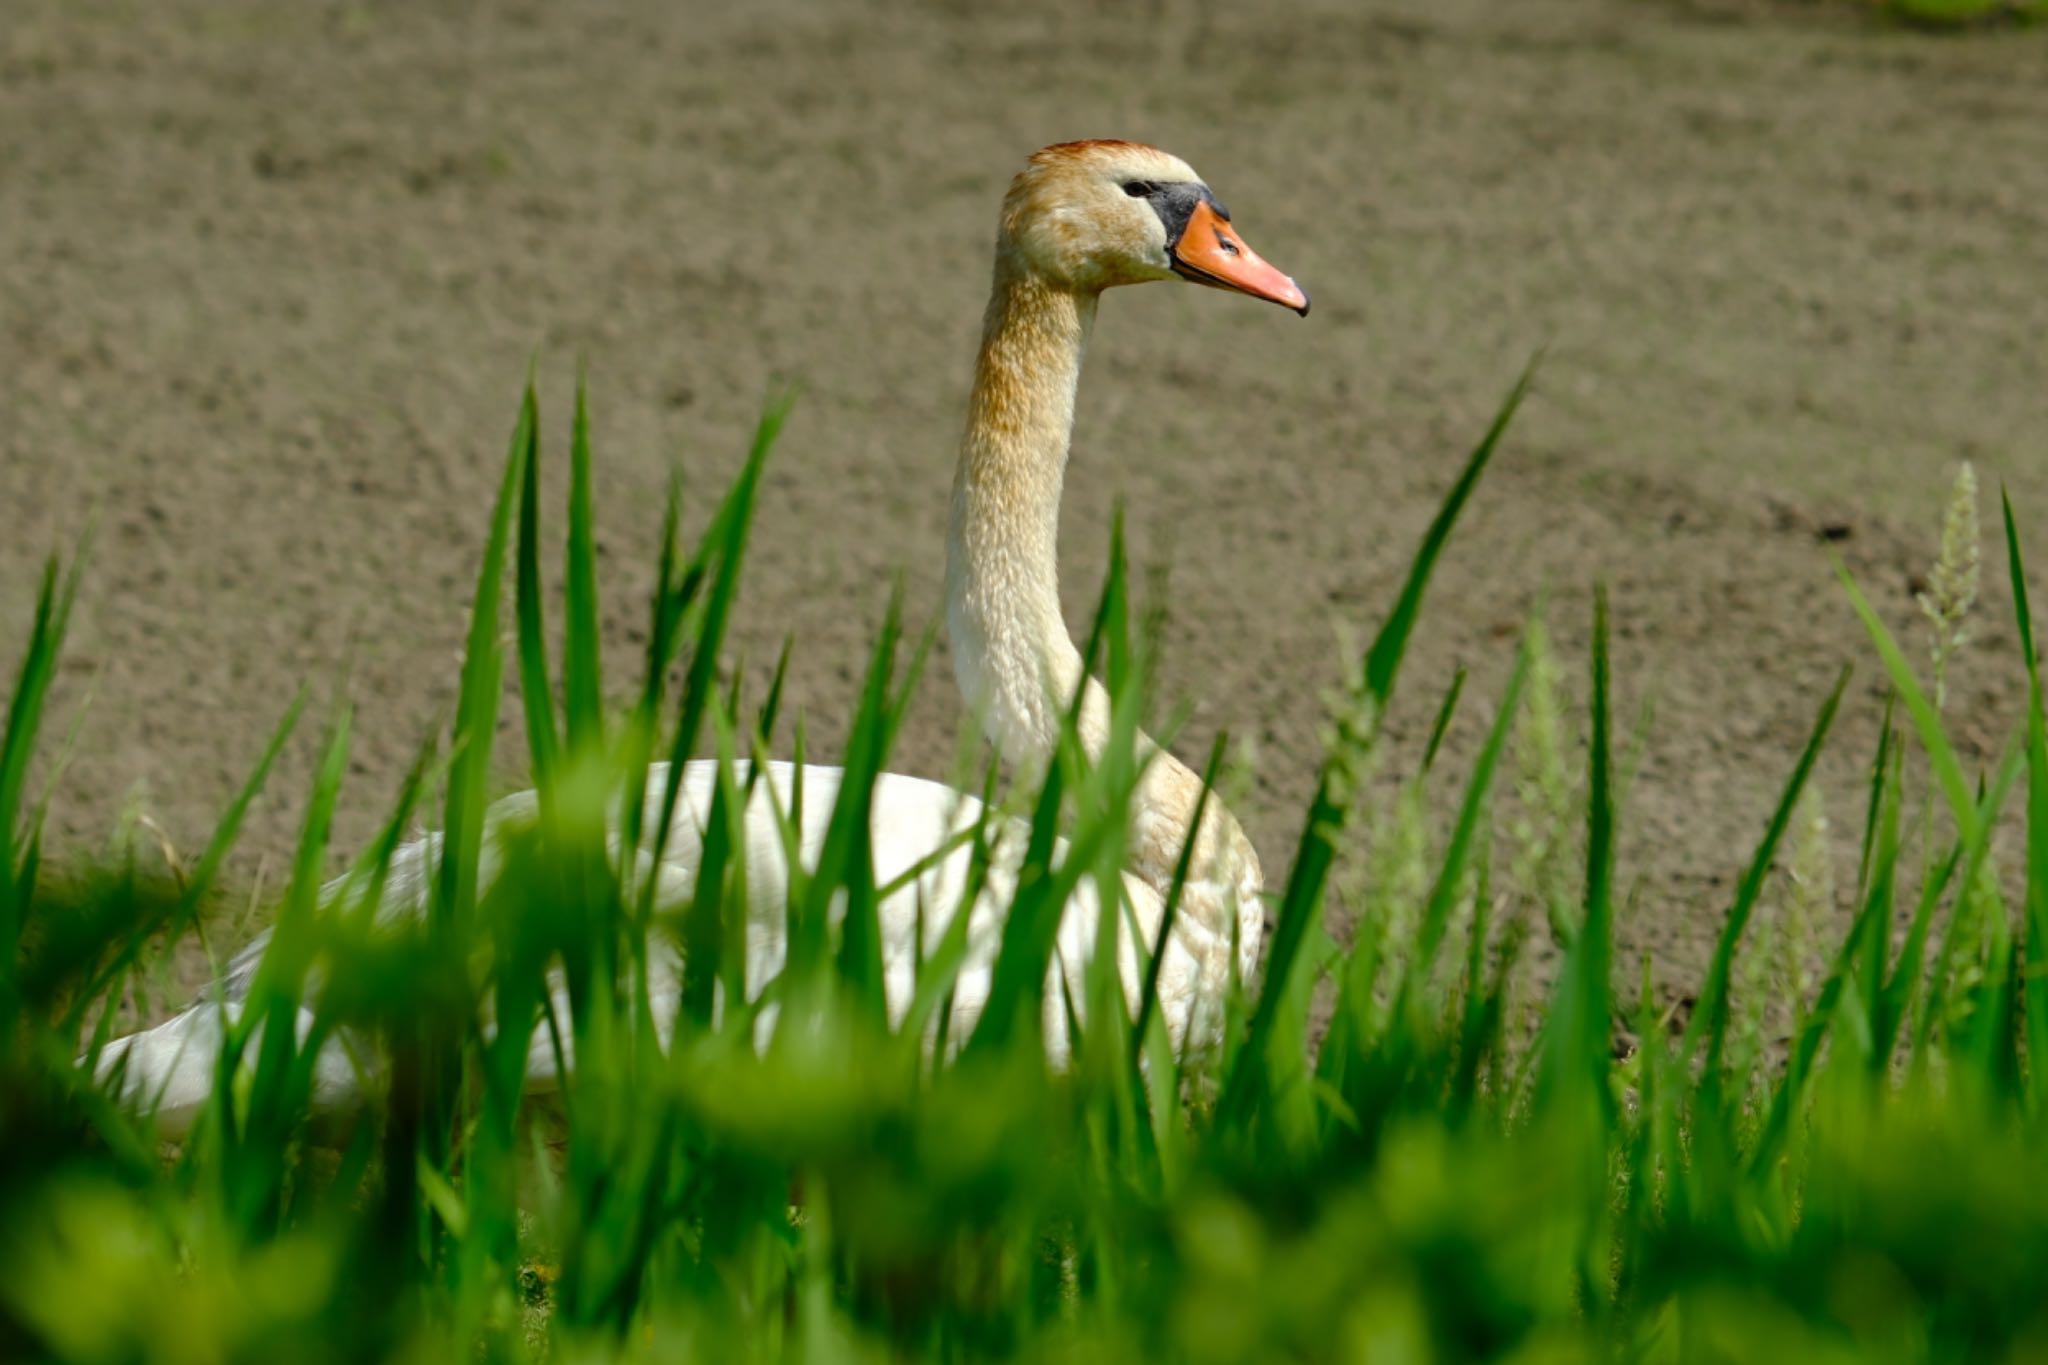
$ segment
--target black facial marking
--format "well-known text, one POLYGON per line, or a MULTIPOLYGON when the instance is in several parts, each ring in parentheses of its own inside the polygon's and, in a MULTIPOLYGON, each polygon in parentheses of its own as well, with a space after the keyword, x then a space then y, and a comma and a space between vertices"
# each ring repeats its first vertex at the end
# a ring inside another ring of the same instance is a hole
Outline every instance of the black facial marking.
POLYGON ((1134 185, 1144 192, 1133 197, 1143 197, 1154 209, 1165 228, 1169 250, 1178 243, 1197 204, 1207 201, 1218 218, 1229 221, 1229 214, 1215 198, 1207 186, 1197 182, 1158 183, 1133 181, 1123 187, 1126 193, 1132 193, 1134 185))

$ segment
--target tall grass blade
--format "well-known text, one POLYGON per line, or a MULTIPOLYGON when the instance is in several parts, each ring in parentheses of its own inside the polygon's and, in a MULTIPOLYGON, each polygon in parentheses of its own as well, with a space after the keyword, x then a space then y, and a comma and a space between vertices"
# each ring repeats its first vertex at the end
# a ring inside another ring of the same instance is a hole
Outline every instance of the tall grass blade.
MULTIPOLYGON (((705 534, 691 568, 684 573, 683 588, 696 595, 696 580, 708 577, 684 681, 678 721, 671 740, 669 762, 654 839, 653 860, 661 862, 679 799, 685 764, 696 746, 706 709, 716 696, 716 671, 740 578, 761 472, 795 400, 791 392, 771 394, 758 421, 746 461, 705 534)), ((643 891, 643 920, 651 904, 652 882, 643 891)))
POLYGON ((682 506, 682 484, 679 470, 671 474, 664 510, 641 691, 623 745, 618 881, 637 914, 651 908, 651 902, 639 903, 637 852, 641 849, 645 827, 650 768, 659 739, 661 706, 669 667, 674 658, 684 614, 702 580, 699 562, 679 571, 677 538, 682 506))
POLYGON ((1413 963, 1404 985, 1413 990, 1427 983, 1456 904, 1467 888, 1468 868, 1490 798, 1498 764, 1520 704, 1520 696, 1532 662, 1526 647, 1519 655, 1493 722, 1467 784, 1450 840, 1446 846, 1419 927, 1413 963))
POLYGON ((1845 568, 1837 562, 1837 574, 1887 670, 1893 687, 1905 705, 1932 766, 1937 784, 1946 799, 1960 836, 1969 839, 1976 810, 1963 769, 1941 726, 1939 712, 1921 688, 1911 666, 1896 641, 1845 568))
POLYGON ((1540 362, 1540 356, 1532 358, 1509 392, 1479 444, 1473 450, 1425 534, 1394 607, 1367 653, 1364 672, 1368 692, 1383 704, 1389 698, 1417 618, 1429 578, 1457 520, 1524 397, 1540 362))
POLYGON ((901 588, 891 594, 850 735, 843 774, 815 876, 810 883, 811 901, 808 911, 814 932, 822 937, 832 898, 843 899, 844 907, 837 963, 839 977, 857 1013, 879 1037, 886 1023, 879 889, 875 879, 872 836, 874 786, 886 766, 892 733, 891 677, 900 637, 901 588))
POLYGON ((994 797, 996 771, 993 764, 984 783, 979 814, 969 831, 969 860, 958 903, 960 907, 941 933, 938 943, 922 958, 912 999, 900 1031, 905 1038, 922 1040, 936 1015, 936 1056, 944 1057, 950 1011, 938 1013, 950 996, 969 949, 970 912, 986 886, 1001 818, 997 812, 994 797))
POLYGON ((17 833, 22 796, 41 725, 43 708, 67 632, 86 549, 82 544, 60 586, 56 555, 47 558, 38 590, 30 637, 17 672, 15 686, 8 704, 6 727, 0 735, 0 1044, 5 1044, 13 1028, 17 1007, 19 941, 30 911, 39 860, 39 820, 17 833))
POLYGON ((1431 730, 1420 769, 1425 775, 1432 770, 1438 751, 1454 717, 1465 685, 1468 679, 1468 669, 1460 666, 1455 672, 1452 683, 1441 704, 1431 730))
POLYGON ((507 459, 480 568, 459 687, 443 820, 444 836, 432 913, 433 922, 443 928, 470 913, 476 898, 490 760, 497 721, 502 669, 498 624, 505 552, 529 454, 536 442, 531 384, 507 459))
POLYGON ((586 379, 579 366, 571 439, 571 477, 566 574, 566 620, 564 642, 564 692, 568 745, 572 751, 590 752, 602 741, 602 683, 601 632, 596 580, 592 498, 591 456, 586 379))
POLYGON ((1979 876, 1990 854, 1996 822, 2005 801, 2025 764, 2018 751, 2008 750, 1973 810, 1974 824, 1962 845, 1962 862, 1955 897, 1927 982, 1924 1007, 1916 1013, 1915 1048, 1923 1051, 1935 1023, 1943 1016, 1952 989, 1955 985, 1958 954, 1966 950, 1964 938, 1978 916, 1989 917, 1995 940, 2001 943, 2009 937, 2004 906, 1993 889, 1985 888, 1979 876))
POLYGON ((552 800, 560 740, 548 660, 539 561, 539 454, 537 399, 531 379, 523 393, 512 445, 521 450, 522 472, 517 546, 515 595, 518 661, 529 751, 535 786, 544 802, 552 800))
POLYGON ((1872 765, 1863 838, 1859 852, 1856 901, 1862 913, 1877 915, 1879 930, 1864 936, 1867 956, 1853 969, 1866 1038, 1874 1038, 1888 959, 1890 930, 1895 912, 1897 862, 1903 806, 1903 758, 1893 724, 1897 691, 1888 689, 1880 726, 1878 746, 1872 765))
POLYGON ((1926 945, 1935 912, 1945 889, 1955 880, 1958 867, 1963 863, 1967 845, 1958 841, 1944 859, 1929 868, 1896 961, 1879 998, 1873 1068, 1881 1070, 1889 1066, 1899 1032, 1916 997, 1922 990, 1926 945))
POLYGON ((1734 955, 1770 871, 1777 850, 1834 721, 1851 674, 1845 666, 1819 712, 1805 744, 1773 812, 1765 834, 1740 882, 1709 963, 1707 975, 1686 1032, 1685 1049, 1691 1056, 1703 1041, 1708 1074, 1719 1071, 1729 1019, 1729 987, 1734 955))
MULTIPOLYGON (((1132 1066, 1137 1067, 1145 1055, 1147 1033, 1156 1010, 1158 986, 1172 932, 1190 873, 1197 841, 1192 837, 1185 840, 1176 864, 1148 960, 1132 1036, 1132 1066)), ((1190 823, 1190 830, 1200 830, 1227 747, 1228 733, 1218 731, 1202 773, 1201 788, 1190 823)))
POLYGON ((253 979, 241 1014, 219 1056, 216 1098, 237 1159, 222 1163, 222 1173, 230 1179, 230 1198, 237 1224, 250 1232, 276 1223, 282 1214, 290 1145, 298 1125, 310 1110, 313 1063, 326 1037, 323 1016, 317 1016, 303 1041, 297 1028, 319 928, 315 923, 332 820, 347 762, 350 732, 349 713, 344 707, 336 717, 315 780, 278 923, 253 979), (251 1042, 259 1051, 239 1114, 233 1113, 237 1065, 251 1042))
POLYGON ((18 942, 32 892, 34 859, 28 854, 35 843, 34 832, 27 832, 18 852, 15 841, 21 796, 40 727, 42 707, 60 653, 68 615, 68 602, 58 594, 57 561, 54 555, 47 559, 39 588, 29 642, 20 665, 8 709, 6 730, 0 737, 0 1042, 4 1042, 16 1016, 18 942))
POLYGON ((1592 647, 1591 750, 1589 761, 1588 826, 1583 916, 1552 998, 1538 1083, 1538 1101, 1570 1113, 1592 1105, 1606 1122, 1613 1103, 1606 1086, 1612 1028, 1611 984, 1612 888, 1615 831, 1607 604, 1605 587, 1595 587, 1592 647))
POLYGON ((1879 728, 1878 751, 1871 767, 1862 841, 1860 845, 1857 884, 1857 894, 1859 902, 1867 886, 1886 786, 1886 778, 1891 769, 1891 758, 1895 737, 1893 721, 1897 700, 1897 690, 1888 688, 1879 728))
POLYGON ((1850 940, 1864 945, 1864 955, 1847 966, 1858 988, 1862 1041, 1869 1052, 1873 1075, 1880 1064, 1875 1042, 1882 1034, 1884 1015, 1884 989, 1897 891, 1897 867, 1902 845, 1901 830, 1904 803, 1902 756, 1888 733, 1881 739, 1877 761, 1885 769, 1874 775, 1877 786, 1876 834, 1873 851, 1863 857, 1867 869, 1858 918, 1852 926, 1850 940))
MULTIPOLYGON (((731 777, 731 750, 724 727, 719 727, 718 777, 704 825, 694 893, 684 913, 682 939, 684 952, 681 1017, 700 1031, 709 1031, 713 1018, 715 990, 724 953, 725 900, 730 862, 744 856, 744 843, 736 845, 733 785, 731 777)), ((737 1008, 737 1000, 732 1000, 728 1008, 737 1008)))
POLYGON ((2019 536, 2009 495, 2001 494, 2011 582, 2021 650, 2028 679, 2025 748, 2028 776, 2026 879, 2022 969, 2029 1102, 2036 1114, 2048 1108, 2048 705, 2044 705, 2039 653, 2036 647, 2019 536))

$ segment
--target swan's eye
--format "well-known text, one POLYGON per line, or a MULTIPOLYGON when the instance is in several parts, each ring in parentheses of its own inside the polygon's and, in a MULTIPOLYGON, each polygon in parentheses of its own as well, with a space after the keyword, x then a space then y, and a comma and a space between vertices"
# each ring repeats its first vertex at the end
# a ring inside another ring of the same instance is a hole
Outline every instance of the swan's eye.
POLYGON ((1153 193, 1158 188, 1154 183, 1136 180, 1123 183, 1122 189, 1129 197, 1145 197, 1153 193))

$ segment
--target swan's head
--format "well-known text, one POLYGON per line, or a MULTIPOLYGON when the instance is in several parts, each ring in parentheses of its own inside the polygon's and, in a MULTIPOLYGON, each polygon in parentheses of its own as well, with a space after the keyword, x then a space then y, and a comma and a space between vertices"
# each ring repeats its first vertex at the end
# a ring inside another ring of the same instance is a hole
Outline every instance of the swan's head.
POLYGON ((1156 148, 1129 142, 1101 140, 1056 144, 1034 154, 1005 197, 1001 226, 1001 246, 1025 268, 1068 289, 1086 291, 1176 277, 1269 300, 1307 315, 1309 298, 1292 279, 1262 260, 1237 234, 1228 212, 1188 164, 1156 148))

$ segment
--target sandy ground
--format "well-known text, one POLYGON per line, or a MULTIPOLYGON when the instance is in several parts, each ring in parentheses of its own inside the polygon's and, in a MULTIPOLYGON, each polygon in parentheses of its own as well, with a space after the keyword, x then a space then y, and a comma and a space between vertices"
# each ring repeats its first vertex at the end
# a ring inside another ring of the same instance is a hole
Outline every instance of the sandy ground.
MULTIPOLYGON (((1563 648, 1582 651, 1592 582, 1612 585, 1621 714, 1657 707, 1629 813, 1623 879, 1639 902, 1627 934, 1672 973, 1691 971, 1827 683, 1846 659, 1860 672, 1823 780, 1846 830, 1877 709, 1876 669, 1828 565, 1835 542, 1895 626, 1908 630, 1955 460, 2010 485, 2048 562, 2048 33, 1933 38, 1870 27, 1856 12, 1640 2, 1038 6, 1004 19, 977 5, 305 4, 8 0, 0 68, 0 664, 19 652, 41 557, 99 525, 51 738, 92 698, 52 819, 60 848, 90 847, 135 787, 176 844, 195 847, 300 682, 355 700, 357 744, 336 838, 357 847, 452 695, 463 615, 519 381, 536 352, 558 455, 576 358, 591 370, 608 636, 619 682, 633 662, 665 478, 680 458, 703 511, 736 461, 771 375, 800 377, 805 395, 767 482, 735 646, 756 673, 795 634, 794 695, 829 750, 894 574, 919 620, 937 612, 947 490, 1001 189, 1026 152, 1050 140, 1111 134, 1167 145, 1203 170, 1254 245, 1311 289, 1313 317, 1168 285, 1110 297, 1090 355, 1062 540, 1071 620, 1083 621, 1119 499, 1139 562, 1171 570, 1168 695, 1190 700, 1189 757, 1221 726, 1254 743, 1258 781, 1241 812, 1277 883, 1288 862, 1343 630, 1370 631, 1457 461, 1529 354, 1549 347, 1540 383, 1441 571, 1395 728, 1411 747, 1455 668, 1475 674, 1445 773, 1459 776, 1531 607, 1546 597, 1563 648)), ((1971 756, 1995 752, 2019 702, 2000 572, 1953 702, 1971 756)), ((238 878, 288 853, 311 761, 309 730, 251 821, 238 878)), ((895 766, 949 773, 960 715, 939 659, 895 766)))

